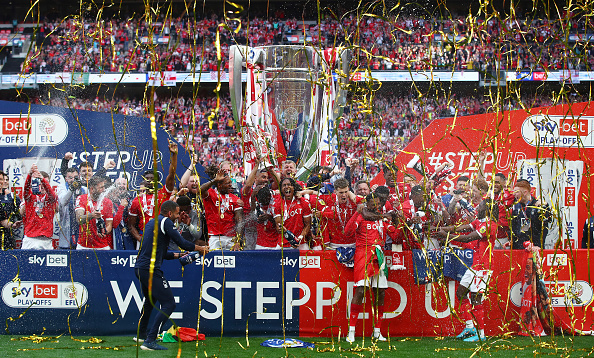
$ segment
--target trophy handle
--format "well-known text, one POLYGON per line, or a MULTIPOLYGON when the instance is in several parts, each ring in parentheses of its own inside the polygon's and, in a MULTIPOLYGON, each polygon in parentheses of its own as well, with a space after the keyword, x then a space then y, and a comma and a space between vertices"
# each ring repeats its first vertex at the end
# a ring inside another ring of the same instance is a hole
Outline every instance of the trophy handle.
POLYGON ((242 127, 243 121, 242 122, 243 100, 243 91, 241 77, 242 79, 243 65, 245 64, 249 48, 247 46, 237 45, 231 45, 229 51, 230 62, 229 65, 229 84, 231 104, 235 122, 240 127, 242 127))
POLYGON ((347 85, 349 81, 349 72, 351 57, 351 50, 342 48, 339 57, 339 62, 336 70, 337 76, 337 90, 335 102, 335 105, 333 109, 334 120, 335 120, 342 115, 347 98, 347 85))

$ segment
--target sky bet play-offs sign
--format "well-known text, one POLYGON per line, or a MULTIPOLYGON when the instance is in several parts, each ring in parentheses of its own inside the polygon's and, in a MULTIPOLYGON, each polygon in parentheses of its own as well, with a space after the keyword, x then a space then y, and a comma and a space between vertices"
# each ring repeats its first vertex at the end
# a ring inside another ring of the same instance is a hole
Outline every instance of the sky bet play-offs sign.
POLYGON ((1 121, 0 146, 26 145, 35 146, 50 146, 60 144, 66 139, 68 132, 68 125, 65 119, 59 115, 51 114, 44 114, 38 115, 34 114, 27 116, 0 114, 1 121))
MULTIPOLYGON (((158 165, 157 170, 161 180, 164 180, 168 170, 169 155, 168 150, 168 134, 161 128, 157 128, 157 137, 158 151, 154 154, 151 140, 150 121, 146 118, 128 116, 72 109, 4 101, 0 101, 0 163, 3 170, 9 171, 10 177, 25 176, 27 168, 8 168, 7 160, 21 160, 25 158, 49 158, 62 159, 66 152, 72 152, 74 156, 71 165, 76 166, 86 160, 93 162, 95 172, 113 159, 117 166, 106 173, 113 180, 120 177, 128 177, 130 189, 137 189, 143 172, 153 169, 153 156, 157 157, 158 165)), ((191 160, 183 147, 179 146, 177 175, 181 178, 191 160)), ((203 182, 209 181, 201 167, 197 168, 203 182)))
POLYGON ((80 283, 76 282, 57 282, 35 281, 8 282, 2 289, 2 301, 8 306, 12 308, 27 308, 31 307, 40 308, 63 309, 77 309, 85 305, 87 301, 88 295, 86 287, 80 283))
POLYGON ((527 117, 522 124, 522 135, 525 141, 532 146, 557 147, 594 148, 594 116, 584 116, 572 118, 571 116, 537 114, 527 117))

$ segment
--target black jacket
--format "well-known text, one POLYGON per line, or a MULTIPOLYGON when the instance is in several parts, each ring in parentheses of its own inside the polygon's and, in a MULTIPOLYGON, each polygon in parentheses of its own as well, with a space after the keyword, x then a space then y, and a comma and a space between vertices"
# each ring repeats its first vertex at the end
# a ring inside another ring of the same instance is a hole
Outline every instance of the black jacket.
POLYGON ((594 216, 586 220, 583 227, 582 240, 581 244, 581 248, 593 248, 594 246, 594 216))
POLYGON ((512 211, 511 223, 512 239, 512 249, 524 249, 524 242, 529 241, 542 248, 544 247, 544 240, 548 233, 548 226, 552 219, 552 215, 548 206, 536 206, 536 200, 533 196, 527 204, 519 203, 514 204, 512 211))

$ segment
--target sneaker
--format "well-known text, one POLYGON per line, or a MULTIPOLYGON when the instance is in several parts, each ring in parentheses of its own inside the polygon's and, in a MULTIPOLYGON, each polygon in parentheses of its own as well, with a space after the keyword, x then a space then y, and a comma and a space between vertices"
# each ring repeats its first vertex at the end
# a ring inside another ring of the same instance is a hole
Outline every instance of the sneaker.
POLYGON ((141 346, 140 348, 143 350, 148 350, 152 351, 157 350, 167 350, 168 348, 161 346, 154 341, 152 342, 144 342, 141 346))
POLYGON ((136 342, 142 343, 146 340, 143 338, 139 338, 135 336, 135 337, 132 338, 133 341, 136 342))
POLYGON ((464 342, 473 342, 484 341, 485 339, 485 337, 481 337, 477 334, 475 334, 471 336, 465 339, 464 338, 464 342))
POLYGON ((388 340, 380 333, 382 332, 374 332, 373 337, 375 340, 383 342, 388 340))
POLYGON ((477 332, 475 328, 470 328, 466 327, 460 334, 455 337, 457 339, 462 339, 471 336, 477 335, 477 332))

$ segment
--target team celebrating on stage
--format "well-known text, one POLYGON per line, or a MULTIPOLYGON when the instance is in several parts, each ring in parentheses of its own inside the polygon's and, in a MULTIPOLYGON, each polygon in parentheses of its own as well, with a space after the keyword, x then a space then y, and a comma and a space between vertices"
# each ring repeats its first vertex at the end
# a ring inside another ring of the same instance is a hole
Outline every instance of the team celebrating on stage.
MULTIPOLYGON (((440 196, 436 192, 444 178, 452 174, 445 164, 429 172, 422 167, 412 165, 419 173, 401 170, 392 164, 384 164, 382 169, 385 185, 371 184, 365 181, 352 182, 350 174, 359 163, 357 159, 346 159, 344 171, 321 167, 310 171, 305 182, 296 179, 296 163, 286 159, 278 169, 257 159, 241 187, 230 176, 233 163, 225 162, 205 168, 210 180, 198 176, 195 169, 196 155, 176 188, 177 144, 170 142, 170 170, 162 187, 151 172, 145 173, 137 195, 132 198, 124 179, 112 183, 104 174, 104 169, 94 174, 88 162, 77 167, 68 167, 70 153, 65 154, 62 167, 65 183, 55 191, 49 184, 48 178, 33 164, 25 183, 24 201, 20 207, 3 179, 1 220, 4 248, 14 247, 16 228, 24 226, 23 249, 52 249, 52 233, 43 231, 57 210, 61 229, 59 249, 118 249, 147 251, 142 239, 152 238, 155 214, 164 211, 156 206, 168 201, 169 217, 180 235, 166 243, 170 251, 182 252, 163 258, 184 257, 183 248, 192 247, 202 254, 215 250, 336 250, 339 261, 354 270, 355 291, 351 305, 347 341, 354 342, 356 324, 367 288, 373 292, 374 338, 386 340, 381 332, 388 273, 384 252, 416 249, 432 250, 450 246, 473 250, 473 262, 462 279, 456 293, 462 318, 466 321, 466 328, 458 337, 470 341, 484 340, 484 299, 491 273, 491 254, 494 249, 521 248, 526 240, 542 246, 550 218, 547 208, 532 196, 530 184, 521 178, 511 187, 503 173, 497 173, 489 184, 479 170, 475 177, 459 176, 452 191, 440 196)), ((478 161, 481 165, 485 155, 479 155, 478 161)))

